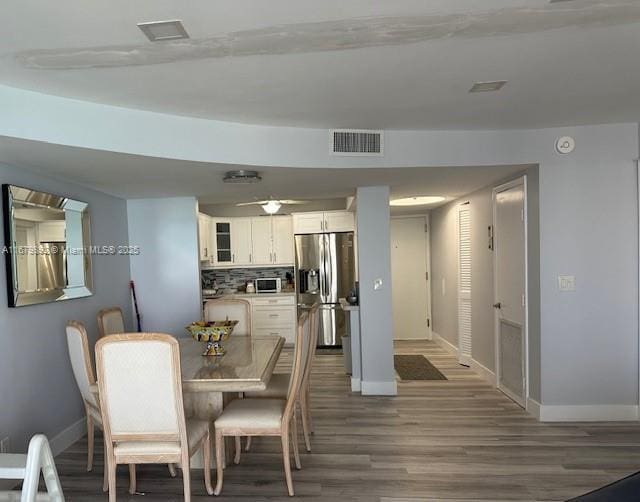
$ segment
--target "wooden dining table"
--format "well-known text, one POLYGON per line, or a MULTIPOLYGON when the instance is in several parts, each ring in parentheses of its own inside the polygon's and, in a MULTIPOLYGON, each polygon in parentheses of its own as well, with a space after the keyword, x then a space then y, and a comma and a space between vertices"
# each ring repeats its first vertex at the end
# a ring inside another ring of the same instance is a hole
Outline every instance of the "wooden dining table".
POLYGON ((222 344, 226 353, 222 356, 202 356, 204 345, 189 338, 179 338, 185 414, 189 417, 214 421, 223 410, 225 403, 237 397, 240 392, 265 390, 270 380, 284 344, 284 338, 277 336, 246 336, 232 335, 222 344))

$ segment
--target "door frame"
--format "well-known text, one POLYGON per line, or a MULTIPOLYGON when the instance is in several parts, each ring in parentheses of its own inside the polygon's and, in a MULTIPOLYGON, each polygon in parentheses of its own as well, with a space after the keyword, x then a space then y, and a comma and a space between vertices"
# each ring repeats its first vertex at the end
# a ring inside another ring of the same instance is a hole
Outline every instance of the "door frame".
POLYGON ((417 340, 433 340, 433 329, 432 306, 432 289, 431 285, 432 281, 431 266, 431 244, 430 235, 431 231, 429 214, 409 214, 405 215, 393 215, 389 218, 392 220, 407 219, 421 219, 424 221, 425 229, 425 248, 426 270, 428 278, 425 283, 427 298, 426 304, 428 324, 427 322, 427 336, 423 339, 414 339, 417 340))
MULTIPOLYGON (((529 372, 529 282, 528 259, 529 255, 528 244, 528 193, 527 175, 525 174, 510 181, 494 187, 492 191, 492 226, 494 239, 497 234, 497 211, 496 198, 497 194, 522 184, 524 193, 524 245, 525 283, 524 287, 525 305, 525 315, 523 331, 524 339, 523 373, 525 381, 523 398, 516 396, 507 389, 501 387, 500 382, 501 373, 500 360, 500 344, 499 315, 497 309, 494 309, 494 332, 496 383, 496 388, 527 410, 529 402, 530 377, 529 372)), ((497 292, 498 262, 494 240, 493 247, 493 271, 494 303, 498 303, 497 292)))

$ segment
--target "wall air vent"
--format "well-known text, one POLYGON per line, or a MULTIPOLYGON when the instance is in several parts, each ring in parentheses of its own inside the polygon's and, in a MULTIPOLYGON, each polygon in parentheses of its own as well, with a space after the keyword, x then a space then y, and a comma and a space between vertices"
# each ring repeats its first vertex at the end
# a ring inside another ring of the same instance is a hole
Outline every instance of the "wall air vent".
POLYGON ((384 153, 384 135, 383 131, 369 130, 341 129, 343 130, 334 130, 330 131, 331 139, 331 154, 339 156, 382 156, 384 153))

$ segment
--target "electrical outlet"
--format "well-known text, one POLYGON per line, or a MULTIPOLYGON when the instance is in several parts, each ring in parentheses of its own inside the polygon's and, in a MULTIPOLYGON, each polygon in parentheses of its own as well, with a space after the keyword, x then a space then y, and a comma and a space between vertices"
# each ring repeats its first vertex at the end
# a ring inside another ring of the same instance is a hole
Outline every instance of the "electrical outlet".
POLYGON ((0 454, 9 453, 10 451, 10 439, 8 436, 0 440, 0 454))
POLYGON ((562 276, 558 276, 558 286, 560 291, 565 292, 571 292, 576 291, 576 281, 575 276, 564 275, 562 276))

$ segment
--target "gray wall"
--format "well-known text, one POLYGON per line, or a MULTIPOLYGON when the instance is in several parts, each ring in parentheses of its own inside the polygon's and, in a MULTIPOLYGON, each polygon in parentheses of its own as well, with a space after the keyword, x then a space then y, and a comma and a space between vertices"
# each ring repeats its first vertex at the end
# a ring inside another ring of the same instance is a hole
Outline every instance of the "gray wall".
MULTIPOLYGON (((7 305, 5 267, 0 265, 0 373, 0 437, 10 436, 12 451, 24 451, 31 435, 41 432, 52 438, 85 416, 69 361, 64 329, 67 319, 77 319, 86 323, 92 348, 97 337, 96 314, 101 308, 117 305, 124 309, 127 325, 131 325, 129 286, 129 259, 125 256, 93 256, 94 296, 62 302, 9 309, 7 305)), ((91 239, 93 245, 115 245, 128 244, 126 206, 125 201, 74 185, 32 174, 23 168, 0 165, 0 182, 20 185, 71 197, 89 203, 91 218, 91 239)))
POLYGON ((139 307, 142 314, 143 330, 167 333, 179 336, 187 336, 184 327, 189 323, 201 318, 201 301, 197 214, 197 200, 191 197, 178 198, 136 199, 127 201, 127 209, 130 244, 140 246, 141 254, 131 258, 131 277, 135 282, 139 307))
POLYGON ((357 211, 358 253, 362 371, 362 394, 396 394, 396 387, 393 354, 393 332, 392 311, 390 235, 389 187, 366 187, 357 189, 357 211), (377 278, 382 280, 382 287, 374 291, 374 282, 377 278))

